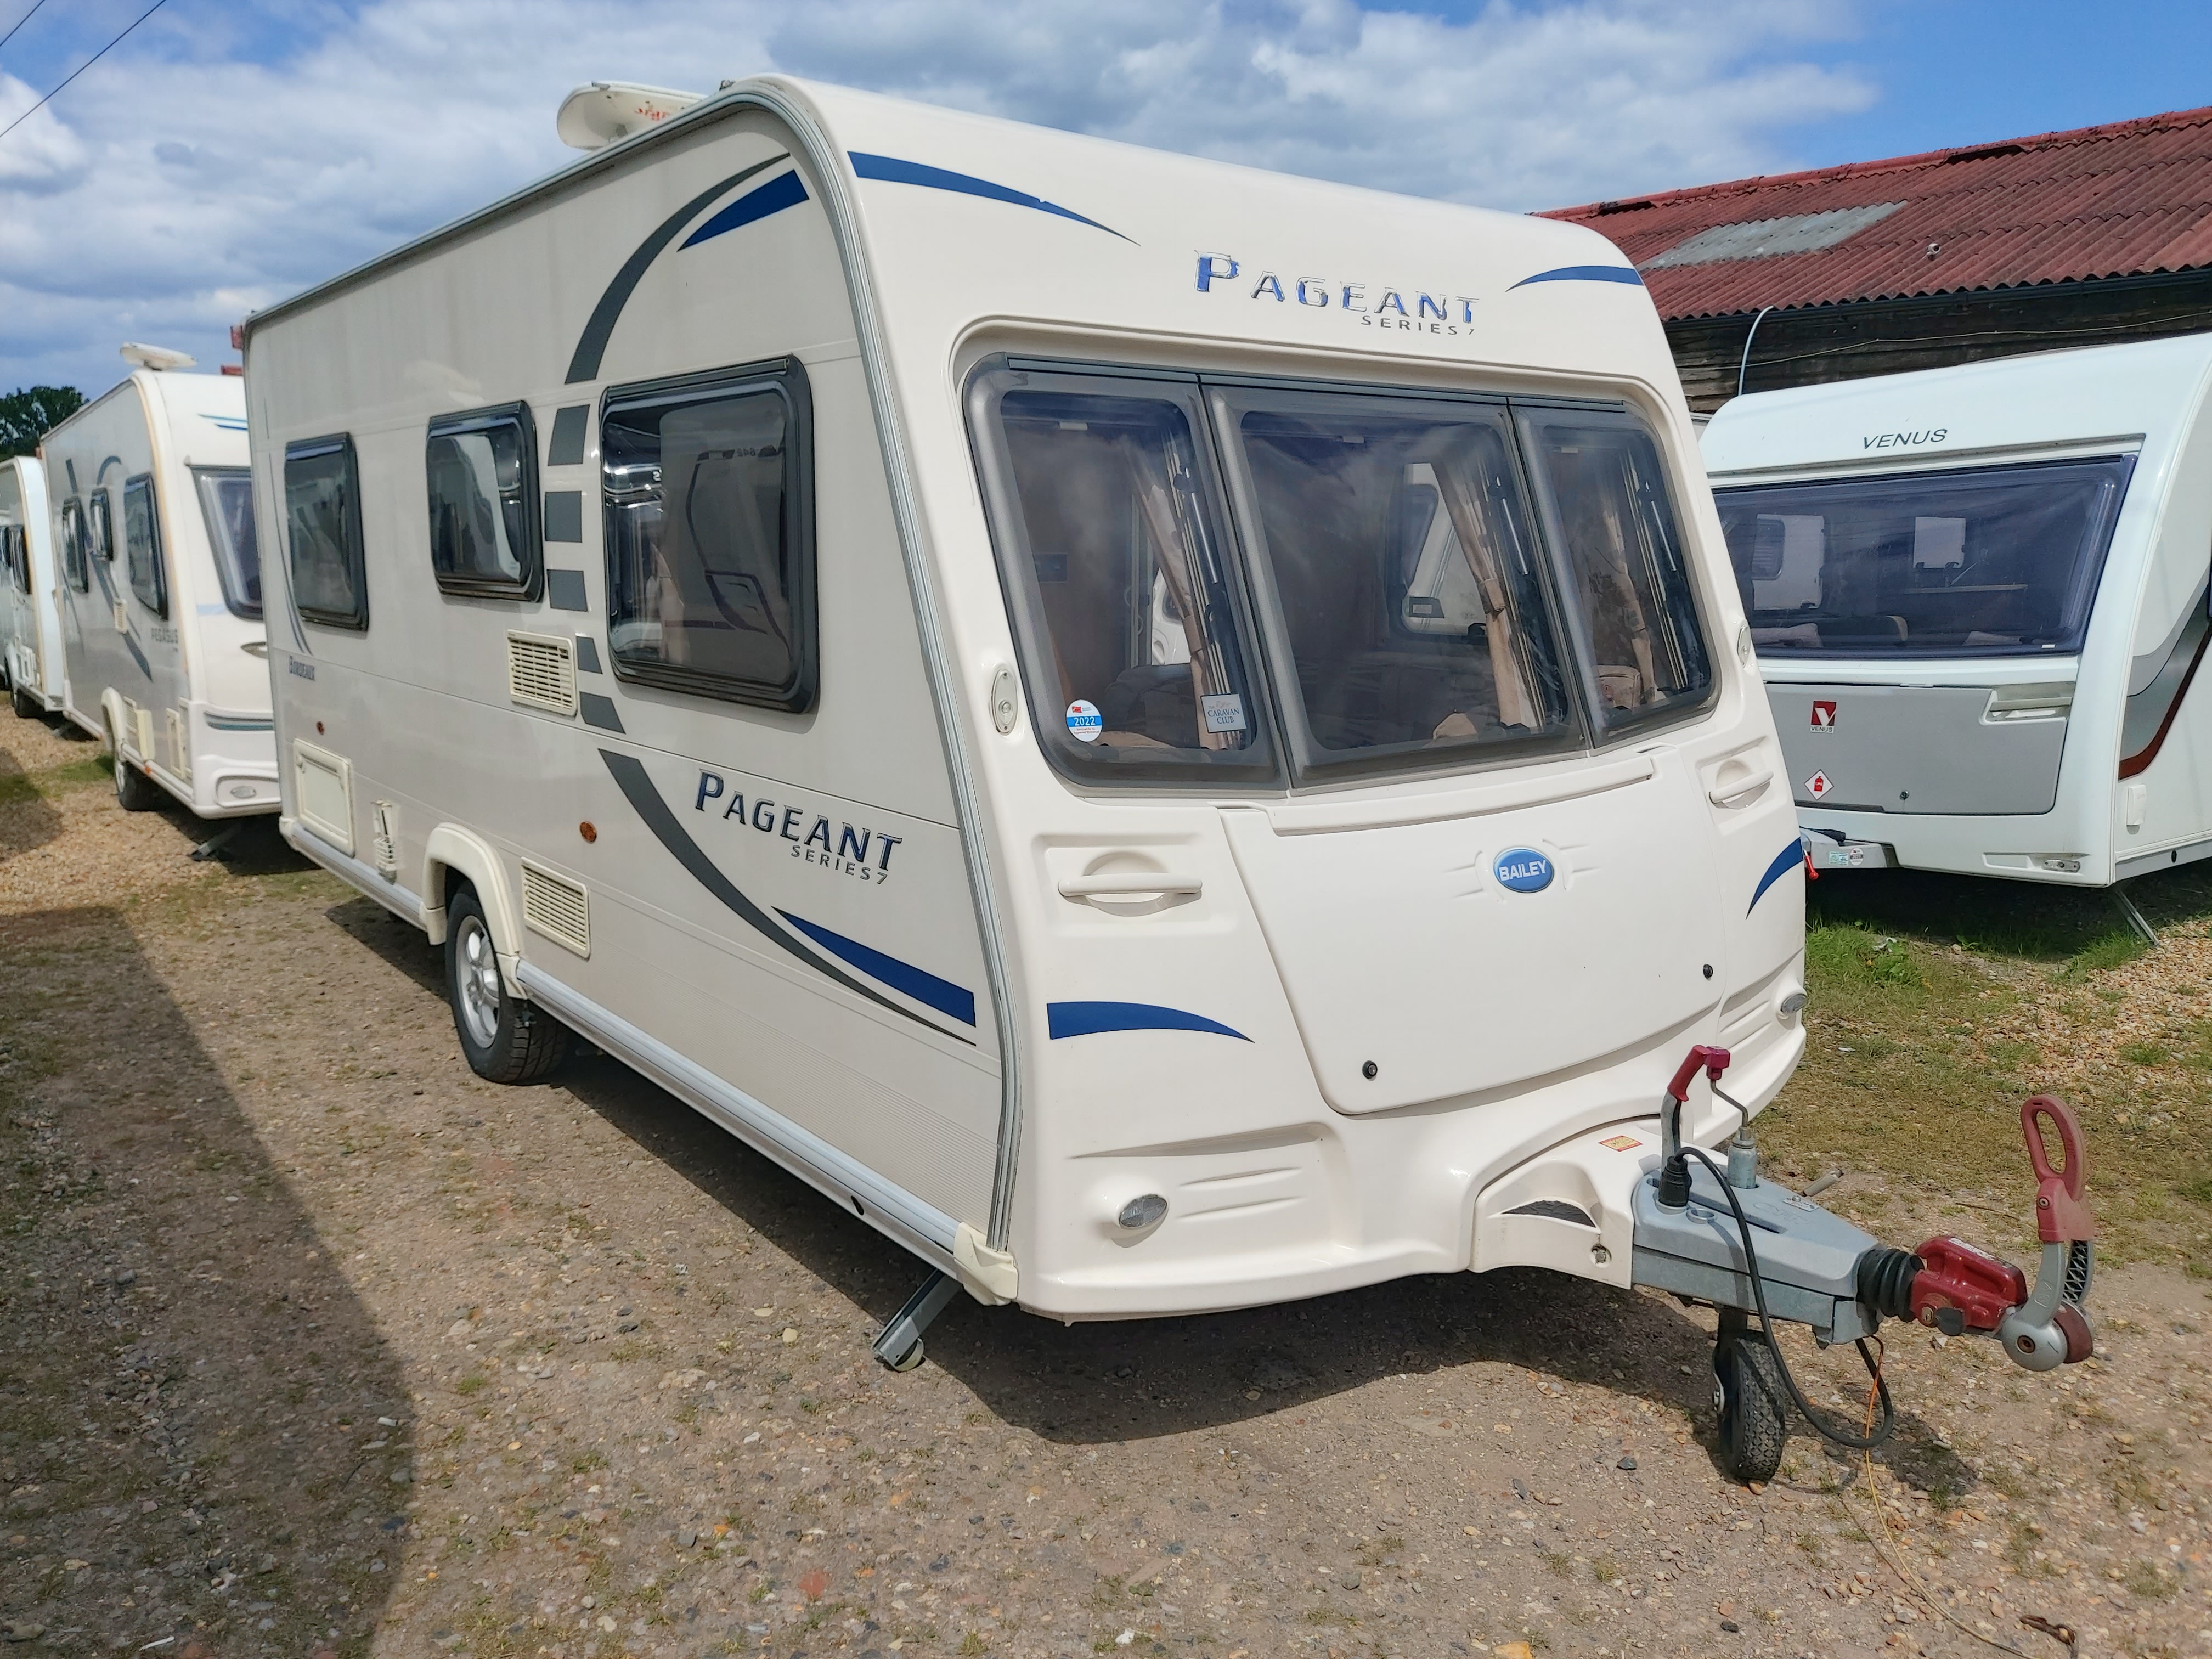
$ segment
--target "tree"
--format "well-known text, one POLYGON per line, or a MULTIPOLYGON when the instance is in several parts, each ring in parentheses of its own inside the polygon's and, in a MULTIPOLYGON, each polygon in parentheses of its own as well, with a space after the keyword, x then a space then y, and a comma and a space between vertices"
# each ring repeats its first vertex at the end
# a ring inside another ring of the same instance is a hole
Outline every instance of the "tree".
POLYGON ((46 433, 82 405, 87 399, 74 388, 37 386, 0 396, 0 459, 33 453, 46 433))

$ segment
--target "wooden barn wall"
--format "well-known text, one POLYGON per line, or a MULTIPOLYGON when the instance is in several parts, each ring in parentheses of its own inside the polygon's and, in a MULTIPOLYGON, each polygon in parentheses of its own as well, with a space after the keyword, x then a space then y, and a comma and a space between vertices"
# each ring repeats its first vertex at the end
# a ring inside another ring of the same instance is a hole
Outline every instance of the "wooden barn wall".
MULTIPOLYGON (((1841 303, 1770 312, 1757 326, 1742 390, 1758 392, 1941 367, 2022 353, 2158 337, 2212 329, 2212 269, 1899 300, 1841 303)), ((1670 320, 1665 326, 1692 409, 1709 413, 1735 395, 1752 314, 1670 320)))

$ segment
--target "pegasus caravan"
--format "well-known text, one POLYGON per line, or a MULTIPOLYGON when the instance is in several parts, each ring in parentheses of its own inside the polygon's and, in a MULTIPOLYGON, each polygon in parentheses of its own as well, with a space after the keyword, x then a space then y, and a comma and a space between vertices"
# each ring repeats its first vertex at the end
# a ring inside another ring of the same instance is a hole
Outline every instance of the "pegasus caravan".
MULTIPOLYGON (((1654 1102, 1688 1042, 1730 1044, 1741 1097, 1764 1106, 1799 1057, 1802 863, 1773 734, 1674 371, 1650 299, 1613 247, 1582 228, 1269 175, 775 78, 746 82, 247 324, 249 414, 269 573, 286 836, 445 946, 455 1024, 470 1064, 499 1080, 539 1075, 574 1030, 638 1068, 984 1298, 1070 1320, 1231 1308, 1429 1272, 1534 1262, 1630 1283, 1628 1197, 1654 1102)), ((1705 1105, 1693 1128, 1711 1141, 1735 1116, 1705 1105)))
POLYGON ((64 659, 55 588, 58 581, 44 469, 34 457, 0 460, 0 574, 6 587, 0 601, 0 674, 4 674, 17 713, 27 717, 60 708, 63 703, 64 659))
POLYGON ((61 571, 58 588, 67 717, 111 744, 118 800, 129 811, 153 807, 164 790, 206 819, 277 811, 279 800, 241 380, 235 376, 184 374, 191 358, 158 348, 127 345, 123 355, 138 366, 125 380, 49 432, 40 448, 52 488, 61 571))
POLYGON ((1741 398, 1723 407, 1702 443, 1812 854, 1822 867, 1901 866, 2095 886, 2212 854, 2212 704, 2190 690, 2206 649, 2212 527, 2212 333, 2163 341, 2077 349, 1741 398))

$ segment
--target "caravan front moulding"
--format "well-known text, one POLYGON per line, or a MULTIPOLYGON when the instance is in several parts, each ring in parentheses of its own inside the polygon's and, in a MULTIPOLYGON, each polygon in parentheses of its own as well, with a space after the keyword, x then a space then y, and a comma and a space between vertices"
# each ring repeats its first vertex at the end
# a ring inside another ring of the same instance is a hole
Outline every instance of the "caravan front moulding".
POLYGON ((55 543, 64 714, 111 746, 117 799, 127 810, 148 810, 167 794, 208 819, 276 812, 280 805, 242 383, 237 376, 182 373, 192 359, 160 348, 127 345, 123 354, 137 366, 123 381, 54 428, 42 441, 55 543))
POLYGON ((1905 867, 2095 887, 2212 855, 2212 705, 2197 678, 2212 629, 2212 333, 2069 350, 1743 397, 1723 407, 1702 440, 1814 863, 1819 868, 1905 867))
POLYGON ((0 459, 0 679, 4 679, 17 714, 27 717, 58 710, 63 705, 64 659, 56 586, 58 580, 44 467, 34 456, 0 459))
MULTIPOLYGON (((1801 1054, 1802 884, 1795 821, 1680 387, 1650 301, 1616 249, 1581 228, 1266 174, 775 78, 742 82, 459 222, 251 319, 245 333, 289 839, 444 945, 463 1050, 487 1077, 542 1075, 574 1030, 665 1086, 982 1298, 1071 1320, 1231 1309, 1426 1273, 1530 1263, 1628 1285, 1632 1188, 1657 1154, 1653 1105, 1690 1042, 1729 1044, 1739 1097, 1763 1108, 1801 1054)), ((1711 1145, 1736 1119, 1706 1102, 1692 1128, 1711 1145)))

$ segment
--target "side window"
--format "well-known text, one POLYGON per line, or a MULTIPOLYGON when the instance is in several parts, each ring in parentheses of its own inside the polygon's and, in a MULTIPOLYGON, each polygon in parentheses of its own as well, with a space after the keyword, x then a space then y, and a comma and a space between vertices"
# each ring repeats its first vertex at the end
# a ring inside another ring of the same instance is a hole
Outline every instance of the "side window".
POLYGON ((601 418, 601 444, 611 649, 618 677, 793 711, 811 707, 816 693, 816 630, 811 503, 811 404, 803 368, 788 360, 687 380, 610 392, 601 418))
POLYGON ((88 507, 88 524, 91 553, 104 561, 112 562, 115 556, 111 493, 104 489, 91 495, 88 507))
POLYGON ((447 592, 535 600, 543 590, 542 536, 538 521, 536 432, 526 404, 514 405, 434 420, 428 427, 426 457, 431 557, 437 585, 447 592))
POLYGON ((368 625, 368 599, 365 574, 357 467, 350 436, 340 435, 288 445, 284 469, 285 511, 291 585, 295 603, 303 620, 331 626, 364 631, 368 625))
POLYGON ((146 609, 162 617, 167 615, 167 599, 152 475, 140 475, 126 480, 124 488, 125 535, 127 575, 131 592, 146 609))
POLYGON ((76 497, 64 501, 61 515, 61 556, 67 580, 76 592, 88 592, 89 585, 86 546, 87 532, 82 506, 76 497))
POLYGON ((10 544, 9 563, 16 592, 27 594, 32 591, 30 563, 27 530, 21 526, 9 527, 10 544))

